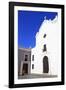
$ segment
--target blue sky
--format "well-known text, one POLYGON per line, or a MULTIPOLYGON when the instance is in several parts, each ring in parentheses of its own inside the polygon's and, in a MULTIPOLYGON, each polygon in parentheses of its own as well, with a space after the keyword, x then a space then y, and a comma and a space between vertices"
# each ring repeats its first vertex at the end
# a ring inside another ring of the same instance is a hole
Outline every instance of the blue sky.
POLYGON ((25 11, 19 10, 18 13, 18 47, 21 48, 19 47, 26 48, 31 48, 29 47, 33 48, 35 45, 36 40, 35 42, 35 36, 37 32, 38 32, 41 25, 44 20, 45 15, 47 20, 48 19, 49 21, 49 19, 53 20, 57 14, 57 12, 45 12, 31 11, 25 11))

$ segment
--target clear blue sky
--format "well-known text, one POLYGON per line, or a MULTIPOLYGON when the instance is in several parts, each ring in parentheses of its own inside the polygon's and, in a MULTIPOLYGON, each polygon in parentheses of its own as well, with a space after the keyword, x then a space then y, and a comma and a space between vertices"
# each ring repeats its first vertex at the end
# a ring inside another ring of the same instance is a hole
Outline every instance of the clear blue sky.
POLYGON ((18 47, 27 48, 32 47, 32 49, 35 45, 35 36, 36 34, 39 30, 39 28, 44 19, 45 15, 47 19, 49 19, 53 20, 57 14, 57 12, 44 12, 30 11, 21 11, 23 10, 20 11, 19 9, 18 14, 18 47))

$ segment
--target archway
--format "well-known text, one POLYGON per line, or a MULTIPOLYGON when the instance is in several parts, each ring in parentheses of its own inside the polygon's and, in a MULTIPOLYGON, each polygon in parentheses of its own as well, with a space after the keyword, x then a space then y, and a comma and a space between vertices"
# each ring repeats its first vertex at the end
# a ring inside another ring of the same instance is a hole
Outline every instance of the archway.
POLYGON ((22 75, 24 75, 28 74, 28 64, 26 63, 23 64, 22 75))
POLYGON ((49 71, 49 66, 48 57, 46 56, 44 56, 43 61, 43 73, 48 73, 49 71))

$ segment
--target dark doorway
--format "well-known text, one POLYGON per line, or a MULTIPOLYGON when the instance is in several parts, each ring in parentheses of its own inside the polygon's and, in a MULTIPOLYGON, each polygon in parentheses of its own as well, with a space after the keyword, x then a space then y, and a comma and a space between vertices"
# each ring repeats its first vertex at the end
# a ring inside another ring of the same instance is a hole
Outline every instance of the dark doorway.
POLYGON ((23 64, 22 75, 24 75, 28 74, 28 64, 23 64))
POLYGON ((43 61, 43 73, 48 73, 49 72, 49 68, 48 57, 46 56, 44 56, 43 61))

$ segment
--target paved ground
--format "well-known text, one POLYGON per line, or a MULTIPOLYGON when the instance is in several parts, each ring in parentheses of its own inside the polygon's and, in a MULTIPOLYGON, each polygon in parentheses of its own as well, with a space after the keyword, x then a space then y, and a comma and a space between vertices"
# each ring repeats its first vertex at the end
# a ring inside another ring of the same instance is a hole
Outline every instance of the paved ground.
POLYGON ((38 74, 28 74, 30 75, 19 76, 18 79, 26 79, 39 78, 53 78, 58 76, 56 75, 50 75, 38 74))

